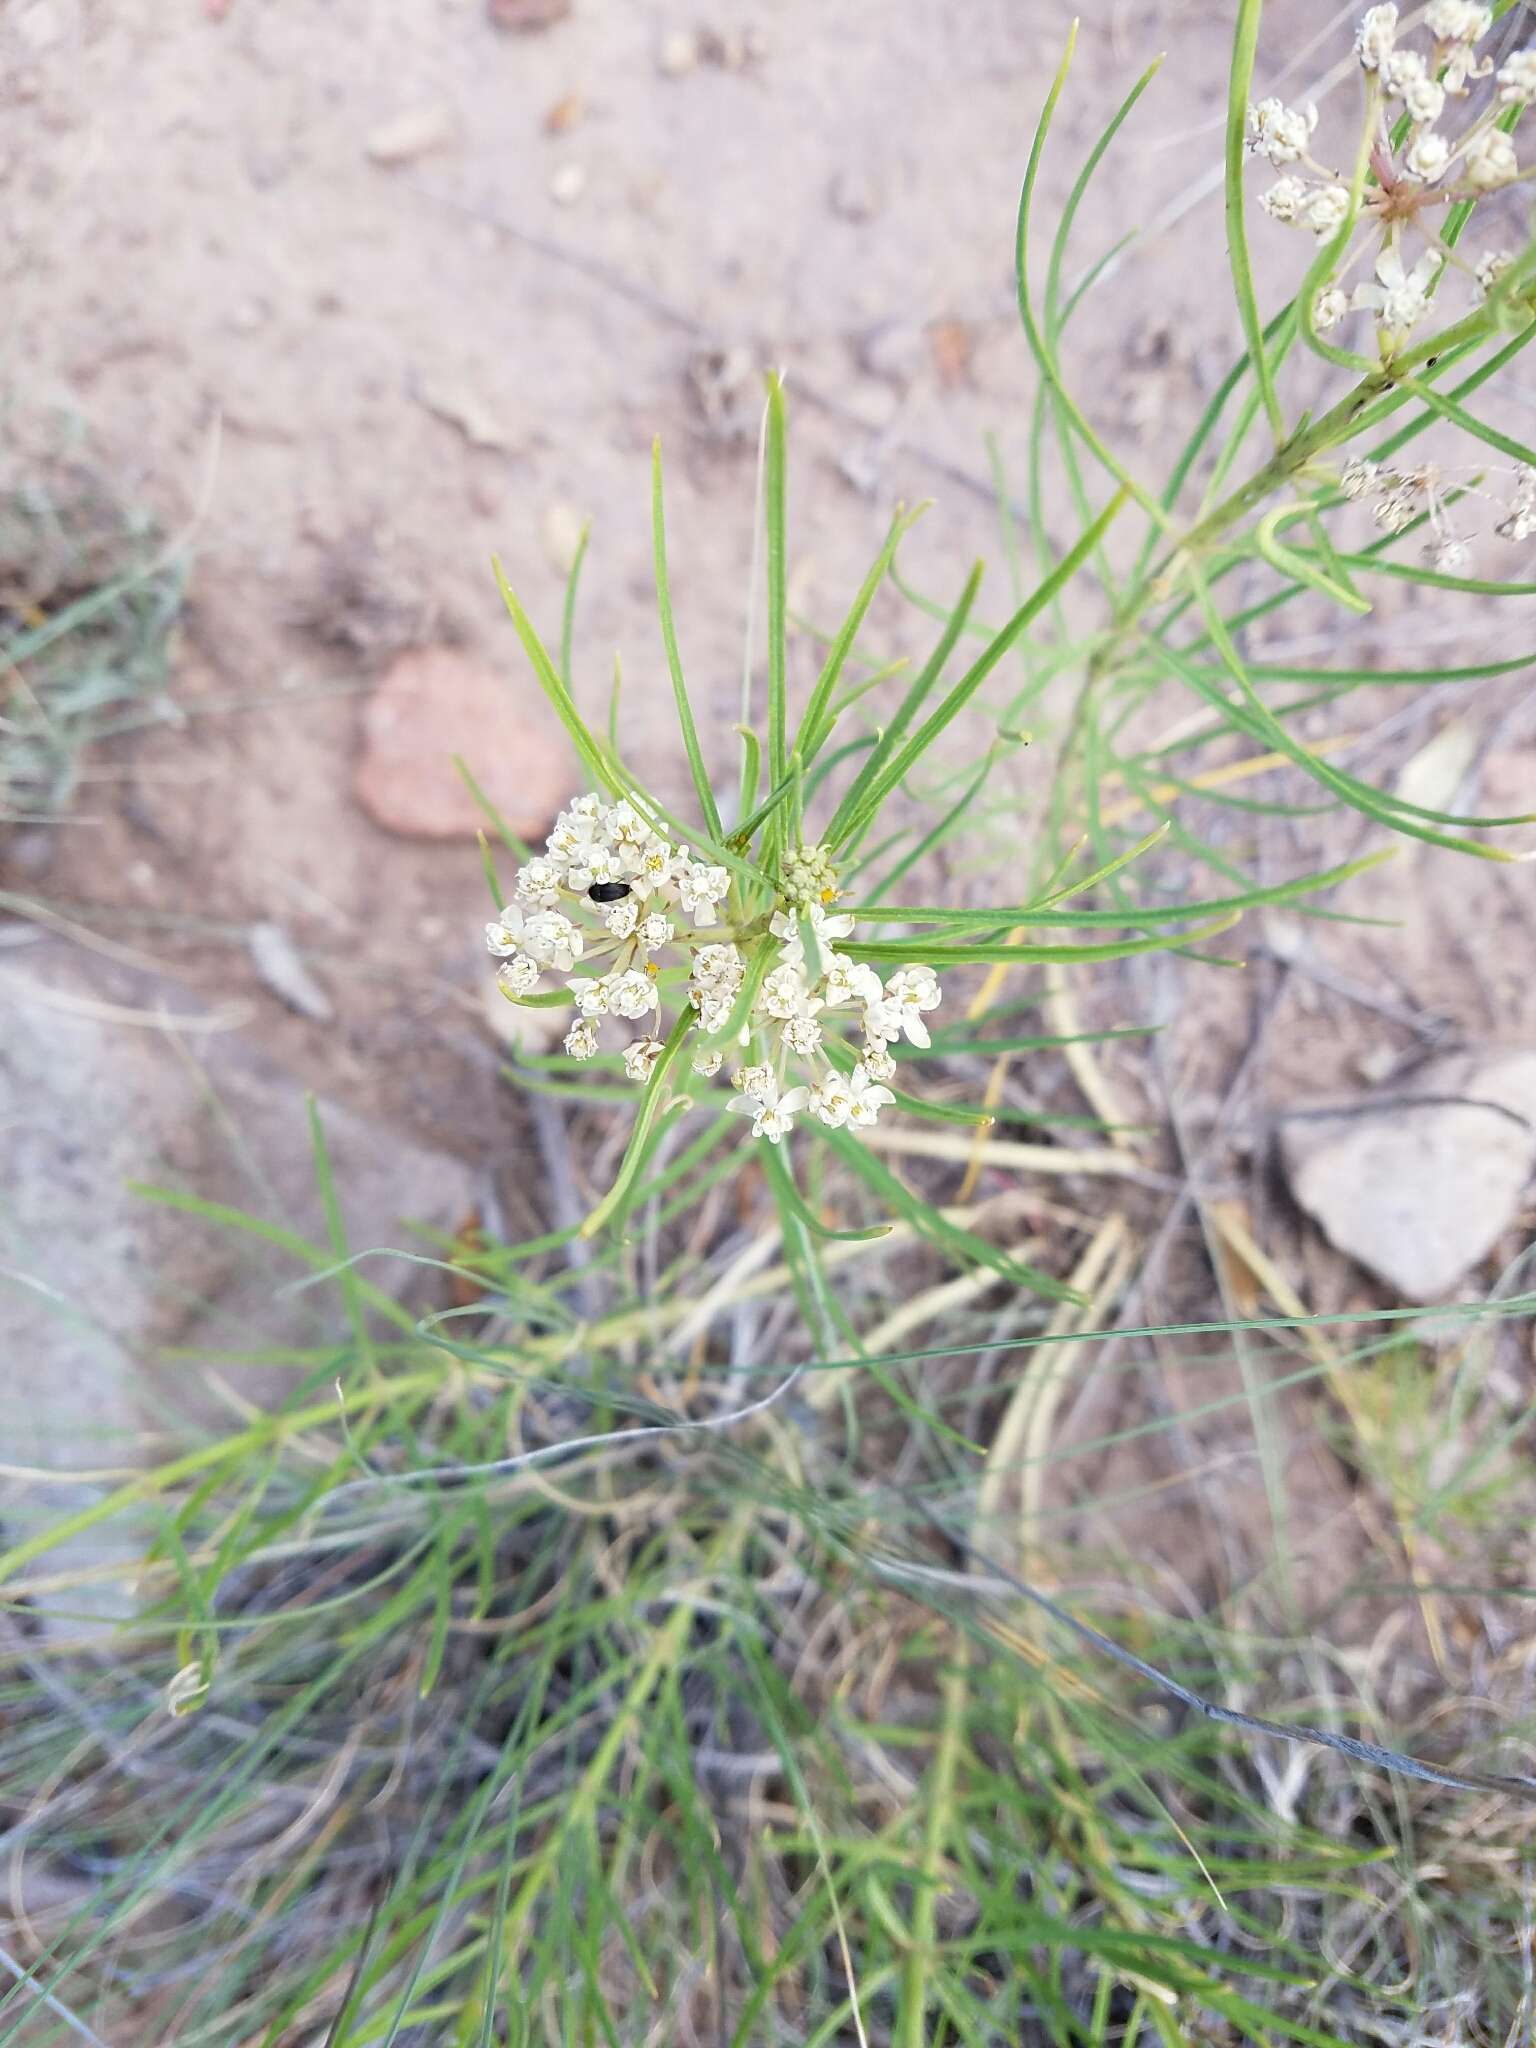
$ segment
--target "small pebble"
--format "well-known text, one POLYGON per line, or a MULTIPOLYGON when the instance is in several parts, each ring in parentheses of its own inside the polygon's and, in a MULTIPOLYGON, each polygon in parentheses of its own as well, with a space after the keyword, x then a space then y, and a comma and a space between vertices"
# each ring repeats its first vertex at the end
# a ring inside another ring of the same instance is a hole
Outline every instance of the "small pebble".
POLYGON ((574 161, 567 161, 556 168, 549 182, 550 197, 559 205, 568 206, 575 204, 581 197, 586 189, 587 175, 583 165, 574 161))
POLYGON ((699 39, 694 32, 686 30, 674 30, 668 32, 663 39, 658 53, 657 68, 663 76, 675 78, 685 76, 696 68, 699 60, 699 39))
POLYGON ((833 211, 843 218, 856 223, 867 221, 880 210, 880 196, 872 180, 861 171, 846 169, 835 174, 829 192, 829 198, 833 211))
POLYGON ((369 134, 366 152, 374 162, 386 167, 394 167, 414 161, 422 156, 447 146, 456 134, 452 108, 440 102, 412 109, 381 124, 369 134))

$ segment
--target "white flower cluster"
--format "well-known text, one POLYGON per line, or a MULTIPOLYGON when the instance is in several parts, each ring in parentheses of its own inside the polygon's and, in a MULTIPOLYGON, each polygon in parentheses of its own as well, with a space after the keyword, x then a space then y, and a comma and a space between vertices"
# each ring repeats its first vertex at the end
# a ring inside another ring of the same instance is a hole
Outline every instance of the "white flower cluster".
POLYGON ((730 892, 730 873, 672 845, 632 804, 587 794, 562 811, 544 849, 518 871, 514 899, 486 928, 486 947, 499 960, 497 983, 513 1001, 535 994, 545 973, 575 976, 566 987, 577 1014, 563 1042, 567 1055, 583 1062, 598 1053, 600 1020, 611 1016, 643 1027, 623 1050, 624 1071, 634 1081, 647 1081, 661 1056, 662 976, 686 960, 683 994, 704 1043, 691 1057, 693 1073, 712 1079, 726 1063, 725 1038, 735 1022, 734 1111, 751 1116, 753 1134, 779 1143, 802 1111, 831 1128, 871 1126, 893 1097, 891 1045, 903 1039, 924 1048, 931 1043, 923 1017, 941 1001, 937 977, 923 964, 899 967, 884 983, 874 968, 835 949, 855 927, 851 914, 833 912, 837 879, 823 848, 798 848, 784 859, 784 893, 791 905, 743 936, 721 920, 730 892), (857 1049, 837 1035, 841 1064, 827 1050, 827 1025, 835 1022, 861 1033, 857 1049), (751 1008, 742 1011, 741 994, 759 964, 751 1008))
MULTIPOLYGON (((514 899, 486 929, 487 948, 501 963, 496 980, 514 1001, 535 993, 545 972, 571 973, 578 961, 602 967, 568 984, 578 1014, 564 1042, 573 1058, 590 1059, 598 1050, 599 1021, 608 1016, 642 1022, 660 1010, 657 956, 676 943, 684 926, 690 935, 714 926, 731 884, 727 869, 693 858, 687 846, 675 847, 626 799, 608 806, 597 794, 586 794, 562 811, 541 855, 529 860, 517 873, 514 899)), ((642 1079, 662 1050, 659 1042, 646 1036, 626 1050, 626 1069, 642 1079)))
MULTIPOLYGON (((1400 24, 1398 7, 1390 1, 1366 9, 1354 42, 1358 61, 1369 82, 1368 112, 1373 180, 1367 187, 1360 214, 1379 237, 1373 263, 1375 278, 1347 292, 1338 278, 1319 290, 1312 311, 1319 331, 1333 329, 1352 311, 1372 312, 1384 354, 1397 350, 1426 312, 1446 264, 1468 271, 1481 297, 1491 281, 1484 261, 1471 266, 1442 241, 1428 218, 1429 210, 1482 196, 1521 177, 1514 141, 1497 123, 1506 108, 1536 105, 1536 48, 1516 51, 1499 68, 1491 105, 1454 135, 1440 126, 1449 100, 1465 99, 1473 83, 1490 75, 1494 62, 1475 47, 1492 27, 1492 10, 1480 0, 1430 0, 1420 15, 1400 24), (1404 260, 1401 237, 1410 224, 1423 232, 1429 247, 1411 266, 1404 260), (1408 119, 1399 154, 1394 158, 1390 131, 1399 107, 1408 119), (1426 52, 1403 39, 1421 24, 1431 40, 1426 52)), ((1248 109, 1248 151, 1286 172, 1259 200, 1273 219, 1307 228, 1322 239, 1334 235, 1349 215, 1347 181, 1311 155, 1317 108, 1293 109, 1270 97, 1248 109)), ((1368 251, 1366 242, 1356 249, 1346 269, 1368 251)))

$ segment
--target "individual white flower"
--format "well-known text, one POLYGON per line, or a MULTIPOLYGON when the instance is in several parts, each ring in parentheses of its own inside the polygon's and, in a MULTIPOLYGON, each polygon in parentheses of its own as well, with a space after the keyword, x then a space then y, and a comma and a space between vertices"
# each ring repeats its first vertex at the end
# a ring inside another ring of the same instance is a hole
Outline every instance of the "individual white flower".
POLYGON ((1415 138, 1405 155, 1405 167, 1413 177, 1427 183, 1435 182, 1443 173, 1450 158, 1450 145, 1445 136, 1432 129, 1426 129, 1415 138))
POLYGON ((659 993, 652 977, 641 969, 632 969, 608 978, 608 999, 614 1015, 629 1019, 638 1019, 659 1008, 659 993))
POLYGON ((1485 297, 1513 262, 1512 253, 1502 250, 1488 250, 1480 256, 1475 267, 1479 298, 1485 297))
POLYGON ((1497 72, 1500 101, 1507 105, 1529 106, 1536 103, 1536 49, 1526 48, 1512 54, 1497 72))
POLYGON ((884 993, 877 973, 868 963, 856 962, 841 954, 830 953, 824 986, 826 1003, 831 1007, 878 1002, 884 993))
POLYGON ((639 813, 627 799, 620 799, 602 817, 602 830, 608 841, 617 848, 633 848, 637 853, 642 850, 657 836, 650 822, 639 813))
POLYGON ((546 909, 553 908, 558 903, 561 872, 559 864, 546 856, 534 856, 519 869, 515 884, 517 896, 525 903, 535 908, 546 909))
POLYGON ((759 1093, 744 1093, 728 1105, 729 1111, 752 1116, 752 1135, 765 1138, 775 1145, 792 1130, 794 1117, 809 1101, 809 1089, 801 1085, 779 1094, 776 1081, 771 1081, 771 1088, 759 1093))
POLYGON ((584 950, 584 935, 563 913, 556 911, 541 911, 526 919, 522 935, 522 943, 527 952, 542 965, 562 972, 569 971, 584 950))
POLYGON ((568 984, 568 991, 580 1016, 588 1018, 599 1018, 611 1012, 611 996, 610 979, 606 976, 589 976, 568 984))
POLYGON ((533 992, 540 978, 540 970, 537 964, 525 955, 518 954, 502 961, 496 972, 497 984, 505 994, 515 1000, 520 999, 533 992))
POLYGON ((675 935, 675 926, 661 913, 652 913, 639 921, 635 934, 640 945, 648 951, 658 950, 671 943, 675 935))
POLYGON ((567 872, 569 887, 584 892, 592 887, 622 882, 625 878, 619 852, 604 841, 594 839, 571 856, 567 872))
POLYGON ((798 968, 805 967, 806 956, 801 922, 811 925, 824 970, 833 956, 835 939, 848 937, 854 930, 855 919, 848 913, 831 914, 818 904, 812 904, 797 912, 777 911, 770 922, 770 932, 782 941, 781 957, 784 962, 798 968))
POLYGON ((546 843, 548 854, 563 868, 568 867, 573 858, 579 857, 598 835, 598 819, 577 809, 587 799, 579 799, 560 813, 546 843))
POLYGON ((880 997, 864 1004, 861 1021, 867 1044, 883 1046, 902 1037, 902 1020, 896 1005, 886 1002, 883 988, 880 997))
MULTIPOLYGON (((900 968, 885 985, 884 1008, 899 1020, 899 1030, 914 1044, 927 1049, 931 1042, 927 1028, 922 1020, 923 1014, 936 1008, 943 997, 934 970, 925 964, 900 968)), ((881 1037, 893 1037, 897 1034, 881 1031, 881 1037)))
POLYGON ((1403 90, 1404 105, 1415 124, 1429 124, 1439 119, 1443 111, 1446 97, 1445 89, 1437 79, 1425 75, 1410 82, 1403 90))
POLYGON ((1475 42, 1485 35, 1491 25, 1491 10, 1479 0, 1431 0, 1425 11, 1425 25, 1440 42, 1475 42))
POLYGON ((1269 97, 1248 108, 1246 149, 1249 154, 1262 156, 1276 168, 1298 160, 1304 153, 1318 121, 1317 107, 1309 103, 1304 109, 1290 109, 1277 98, 1269 97))
MULTIPOLYGON (((1487 77, 1494 67, 1491 57, 1477 58, 1474 47, 1475 37, 1450 42, 1442 46, 1441 82, 1448 96, 1465 97, 1471 82, 1487 77)), ((1477 13, 1486 20, 1486 10, 1476 9, 1477 13)))
POLYGON ((1427 75, 1428 68, 1424 56, 1415 49, 1394 47, 1381 61, 1378 68, 1383 91, 1390 97, 1402 97, 1407 87, 1427 75))
POLYGON ((699 946, 693 954, 692 981, 702 990, 730 996, 739 990, 745 977, 745 964, 737 947, 731 944, 717 942, 699 946))
POLYGON ((724 1059, 724 1051, 720 1048, 712 1048, 695 1052, 692 1058, 692 1068, 694 1073, 704 1078, 711 1078, 718 1074, 724 1059))
POLYGON ((1310 188, 1308 197, 1298 216, 1302 223, 1313 231, 1320 239, 1333 234, 1347 217, 1350 206, 1350 194, 1344 186, 1336 184, 1310 188))
POLYGON ((1467 182, 1480 191, 1492 190, 1514 181, 1519 169, 1513 138, 1495 127, 1475 136, 1467 146, 1464 155, 1464 174, 1467 182))
POLYGON ((865 1070, 875 1081, 887 1082, 894 1078, 898 1064, 883 1043, 871 1043, 866 1046, 861 1064, 865 1070))
POLYGON ((1368 71, 1377 71, 1394 50, 1398 11, 1395 4, 1372 5, 1361 19, 1356 38, 1356 53, 1362 68, 1368 71))
POLYGON ((1314 300, 1313 315, 1315 328, 1321 332, 1326 332, 1337 326, 1349 310, 1349 299, 1347 294, 1338 287, 1330 287, 1319 292, 1314 300))
POLYGON ((648 1081, 664 1049, 661 1041, 650 1037, 644 1037, 633 1042, 624 1050, 623 1063, 626 1076, 633 1081, 642 1082, 648 1081))
POLYGON ((713 866, 679 857, 674 876, 683 913, 696 925, 710 925, 717 921, 718 906, 729 893, 730 879, 728 870, 722 866, 713 866))
POLYGON ((622 940, 631 937, 636 930, 640 917, 640 905, 631 895, 608 907, 604 916, 604 924, 609 933, 622 940))
POLYGON ((745 1095, 753 1099, 770 1099, 776 1094, 778 1085, 773 1069, 764 1063, 741 1067, 732 1077, 732 1085, 745 1095))
POLYGON ((848 1077, 834 1071, 824 1076, 810 1093, 808 1106, 812 1115, 825 1125, 834 1128, 840 1128, 848 1124, 851 1101, 848 1077))
POLYGON ((896 1100, 892 1091, 872 1079, 865 1065, 856 1065, 848 1082, 848 1107, 847 1120, 851 1127, 868 1127, 876 1124, 881 1107, 896 1100))
POLYGON ((1375 483, 1380 473, 1378 465, 1362 457, 1353 457, 1344 464, 1340 479, 1340 487, 1345 497, 1352 500, 1359 500, 1375 483))
POLYGON ((485 924, 486 949, 493 955, 507 957, 518 951, 522 945, 526 922, 521 906, 513 904, 503 908, 498 919, 485 924))
POLYGON ((699 989, 690 984, 688 989, 689 999, 697 1014, 700 1029, 710 1035, 725 1031, 730 1021, 734 1001, 730 996, 699 989))
POLYGON ((1281 178, 1259 196, 1259 206, 1276 220, 1288 224, 1297 221, 1313 189, 1306 179, 1288 175, 1281 178))
POLYGON ((1393 243, 1382 246, 1375 265, 1377 283, 1357 286, 1350 301, 1353 309, 1369 309, 1376 314, 1378 326, 1384 336, 1400 337, 1406 334, 1428 310, 1430 290, 1444 260, 1436 250, 1425 251, 1411 272, 1404 269, 1399 248, 1393 243))
POLYGON ((786 1020, 806 1013, 809 991, 802 970, 790 965, 781 965, 766 974, 758 996, 758 1007, 765 1015, 778 1020, 786 1020))
POLYGON ((800 1059, 809 1058, 817 1052, 822 1042, 822 1027, 814 1014, 803 1013, 785 1020, 781 1034, 783 1044, 800 1059))
POLYGON ((665 841, 654 837, 638 850, 634 866, 628 874, 637 893, 643 896, 670 893, 673 877, 674 857, 671 849, 665 841))
POLYGON ((596 1054, 598 1047, 598 1036, 596 1022, 586 1018, 578 1018, 570 1027, 563 1042, 564 1049, 568 1056, 579 1061, 589 1060, 596 1054))

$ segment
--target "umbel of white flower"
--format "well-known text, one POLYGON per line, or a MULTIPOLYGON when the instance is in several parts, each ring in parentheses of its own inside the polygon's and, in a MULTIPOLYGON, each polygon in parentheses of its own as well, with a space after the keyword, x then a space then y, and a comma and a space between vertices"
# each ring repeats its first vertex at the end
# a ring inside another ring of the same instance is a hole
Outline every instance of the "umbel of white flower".
POLYGON ((866 1128, 895 1097, 888 1084, 896 1070, 890 1047, 903 1039, 923 1049, 931 1043, 925 1017, 942 999, 936 975, 924 964, 901 966, 884 983, 873 967, 837 950, 855 929, 852 914, 835 912, 836 875, 820 847, 797 848, 784 859, 784 907, 746 936, 729 921, 730 873, 673 843, 628 800, 610 804, 591 792, 562 810, 541 854, 525 863, 516 877, 514 898, 486 928, 487 949, 499 960, 498 985, 515 1002, 536 994, 546 973, 570 976, 566 991, 577 1013, 563 1042, 568 1057, 585 1062, 600 1052, 603 1021, 613 1018, 641 1026, 622 1051, 624 1073, 639 1084, 649 1080, 664 1052, 666 1000, 674 997, 698 1041, 688 1056, 693 1075, 711 1080, 732 1060, 733 1111, 752 1117, 752 1134, 780 1143, 802 1113, 830 1128, 866 1128))
MULTIPOLYGON (((1446 108, 1493 71, 1493 59, 1476 48, 1492 27, 1492 9, 1481 0, 1435 0, 1404 15, 1390 1, 1368 7, 1358 25, 1354 50, 1367 86, 1365 118, 1372 174, 1353 225, 1367 229, 1366 237, 1347 243, 1333 274, 1318 289, 1311 308, 1315 329, 1330 332, 1356 311, 1373 313, 1382 357, 1397 353, 1426 314, 1453 267, 1467 274, 1477 300, 1488 290, 1487 259, 1472 262, 1441 239, 1435 217, 1453 204, 1477 198, 1514 182, 1522 176, 1514 139, 1500 124, 1512 109, 1536 105, 1536 49, 1516 50, 1498 68, 1495 93, 1486 108, 1456 131, 1445 125, 1446 108), (1364 259, 1375 275, 1346 291, 1343 278, 1364 259), (1404 253, 1408 231, 1423 235, 1423 251, 1404 253), (1406 117, 1394 152, 1399 115, 1406 117)), ((1350 219, 1349 178, 1314 156, 1317 107, 1291 108, 1272 96, 1248 108, 1247 149, 1284 173, 1258 201, 1272 218, 1330 240, 1350 219)))

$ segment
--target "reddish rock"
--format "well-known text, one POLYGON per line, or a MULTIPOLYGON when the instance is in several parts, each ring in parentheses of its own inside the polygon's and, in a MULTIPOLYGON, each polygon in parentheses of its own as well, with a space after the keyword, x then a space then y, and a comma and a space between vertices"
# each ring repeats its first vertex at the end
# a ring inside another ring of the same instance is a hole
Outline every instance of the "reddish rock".
POLYGON ((354 794, 376 823, 402 836, 432 839, 470 839, 486 822, 452 763, 458 754, 513 830, 526 839, 542 835, 578 785, 572 755, 556 717, 529 684, 466 653, 443 647, 406 651, 393 662, 369 699, 363 715, 361 752, 354 775, 354 794))

